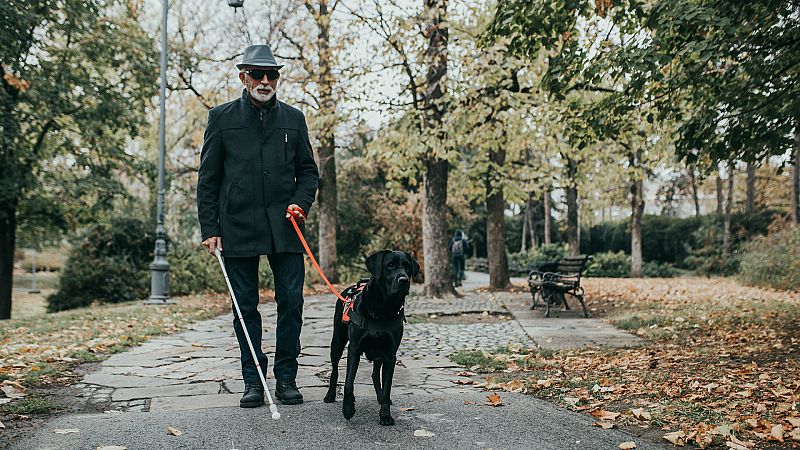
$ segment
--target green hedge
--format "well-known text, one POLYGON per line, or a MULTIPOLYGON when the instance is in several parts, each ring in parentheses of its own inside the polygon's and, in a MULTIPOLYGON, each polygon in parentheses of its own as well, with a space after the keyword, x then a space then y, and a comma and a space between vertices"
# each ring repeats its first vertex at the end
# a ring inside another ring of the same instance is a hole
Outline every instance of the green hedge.
POLYGON ((800 227, 794 227, 775 231, 765 236, 758 237, 743 246, 739 260, 739 271, 738 278, 745 283, 758 286, 768 286, 776 289, 795 290, 800 286, 800 227))
POLYGON ((59 290, 47 298, 47 309, 52 312, 87 306, 96 300, 106 303, 115 303, 144 298, 149 292, 149 275, 147 268, 152 258, 154 234, 141 219, 127 218, 117 218, 108 223, 96 224, 84 233, 79 245, 73 246, 60 277, 59 290))
MULTIPOLYGON (((669 264, 684 269, 697 269, 706 264, 713 255, 707 255, 704 248, 722 241, 723 226, 722 217, 714 215, 682 218, 667 216, 645 215, 642 220, 642 253, 645 262, 652 261, 669 264), (713 244, 709 244, 709 237, 713 244)), ((630 254, 630 220, 615 222, 604 222, 582 230, 581 239, 581 253, 594 254, 609 252, 630 254)), ((776 211, 767 210, 754 214, 734 213, 731 220, 732 240, 732 251, 736 251, 740 245, 756 236, 766 234, 776 211)))
MULTIPOLYGON (((88 306, 94 302, 111 303, 145 299, 150 293, 150 273, 149 266, 153 259, 155 237, 150 224, 139 219, 117 218, 106 224, 97 224, 83 234, 80 244, 73 247, 61 274, 59 291, 47 298, 49 312, 58 311, 88 306)), ((226 292, 227 287, 216 259, 198 246, 168 243, 168 261, 170 265, 169 288, 171 297, 201 292, 226 292)), ((259 270, 261 285, 272 288, 274 284, 272 274, 266 261, 262 261, 259 270)))

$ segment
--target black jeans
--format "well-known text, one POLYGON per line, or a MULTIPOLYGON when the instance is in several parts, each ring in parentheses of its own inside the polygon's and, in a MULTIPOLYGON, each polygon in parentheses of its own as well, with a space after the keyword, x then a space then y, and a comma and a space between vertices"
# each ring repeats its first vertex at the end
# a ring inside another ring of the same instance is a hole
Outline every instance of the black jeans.
POLYGON ((452 268, 454 283, 459 286, 461 282, 464 278, 465 262, 465 256, 452 256, 452 268))
MULTIPOLYGON (((302 324, 304 271, 303 255, 292 253, 268 254, 269 263, 273 273, 275 282, 275 300, 277 304, 276 350, 273 372, 277 380, 294 380, 297 373, 297 358, 300 352, 300 336, 302 324)), ((266 373, 267 357, 262 350, 262 325, 261 316, 257 308, 259 302, 258 289, 258 278, 259 256, 237 258, 229 257, 224 260, 227 272, 263 373, 266 373)), ((234 328, 240 347, 243 378, 246 384, 260 384, 259 376, 240 323, 234 309, 234 328)))

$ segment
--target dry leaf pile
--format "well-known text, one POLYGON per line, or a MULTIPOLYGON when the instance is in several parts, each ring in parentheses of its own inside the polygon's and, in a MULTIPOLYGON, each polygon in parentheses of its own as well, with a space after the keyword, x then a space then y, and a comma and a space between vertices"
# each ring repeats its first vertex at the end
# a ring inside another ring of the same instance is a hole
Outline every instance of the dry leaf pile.
POLYGON ((742 286, 729 279, 678 278, 674 279, 589 279, 585 282, 588 304, 596 316, 606 316, 616 325, 642 337, 646 344, 633 349, 585 349, 559 352, 553 355, 529 354, 498 354, 493 356, 508 366, 500 382, 487 381, 486 386, 527 393, 560 401, 575 410, 588 412, 597 419, 596 426, 610 428, 617 424, 661 427, 666 433, 663 437, 675 445, 695 444, 703 448, 715 443, 732 448, 747 448, 768 443, 800 449, 800 294, 742 286))

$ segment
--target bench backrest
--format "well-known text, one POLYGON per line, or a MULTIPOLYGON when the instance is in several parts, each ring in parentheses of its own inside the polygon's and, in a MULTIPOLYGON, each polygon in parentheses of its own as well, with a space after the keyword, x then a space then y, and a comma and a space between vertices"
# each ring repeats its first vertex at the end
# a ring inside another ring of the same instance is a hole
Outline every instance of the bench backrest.
POLYGON ((591 256, 585 255, 580 255, 572 257, 565 257, 558 262, 558 273, 566 275, 572 275, 580 277, 580 276, 591 256))

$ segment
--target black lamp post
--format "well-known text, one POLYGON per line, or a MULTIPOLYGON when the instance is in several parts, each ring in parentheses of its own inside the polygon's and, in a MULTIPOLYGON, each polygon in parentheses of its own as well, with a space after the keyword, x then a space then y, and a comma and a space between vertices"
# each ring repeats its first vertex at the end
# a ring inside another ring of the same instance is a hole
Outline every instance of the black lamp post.
POLYGON ((168 0, 163 0, 162 5, 161 62, 160 67, 160 107, 158 187, 157 196, 157 223, 154 259, 150 266, 151 274, 151 296, 143 303, 148 304, 172 304, 176 302, 169 297, 169 264, 167 260, 166 237, 164 226, 164 201, 165 129, 165 105, 167 58, 168 53, 167 36, 168 0))

